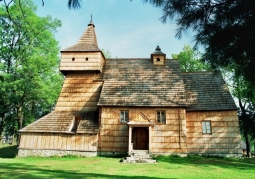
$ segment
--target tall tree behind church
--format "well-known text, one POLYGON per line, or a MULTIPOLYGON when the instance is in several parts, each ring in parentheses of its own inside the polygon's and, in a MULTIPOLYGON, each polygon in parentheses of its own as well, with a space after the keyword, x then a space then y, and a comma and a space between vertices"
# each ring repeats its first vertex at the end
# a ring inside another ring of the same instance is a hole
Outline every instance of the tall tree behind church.
POLYGON ((54 32, 62 25, 60 21, 49 16, 45 17, 38 17, 36 14, 36 8, 32 0, 25 0, 21 1, 15 0, 11 3, 7 4, 8 3, 1 4, 0 11, 0 35, 1 39, 0 44, 0 75, 2 79, 0 83, 0 146, 2 143, 2 136, 4 128, 6 128, 5 122, 8 118, 8 125, 13 125, 12 129, 15 134, 19 129, 51 110, 54 105, 56 99, 61 88, 61 84, 63 79, 61 75, 58 71, 59 58, 58 55, 59 50, 58 43, 54 38, 54 32))

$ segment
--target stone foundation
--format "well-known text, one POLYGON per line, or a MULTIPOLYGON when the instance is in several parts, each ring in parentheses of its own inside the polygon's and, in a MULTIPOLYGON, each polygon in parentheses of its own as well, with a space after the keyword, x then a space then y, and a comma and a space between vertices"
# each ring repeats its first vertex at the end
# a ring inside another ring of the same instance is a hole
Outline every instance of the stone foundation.
POLYGON ((127 152, 98 152, 100 151, 97 152, 98 156, 109 156, 113 157, 126 156, 128 155, 127 152))
POLYGON ((63 150, 45 150, 39 149, 41 150, 31 149, 19 149, 18 152, 18 156, 21 157, 39 156, 42 157, 59 156, 59 157, 64 156, 71 155, 75 156, 90 157, 97 156, 97 152, 93 151, 81 151, 63 150))

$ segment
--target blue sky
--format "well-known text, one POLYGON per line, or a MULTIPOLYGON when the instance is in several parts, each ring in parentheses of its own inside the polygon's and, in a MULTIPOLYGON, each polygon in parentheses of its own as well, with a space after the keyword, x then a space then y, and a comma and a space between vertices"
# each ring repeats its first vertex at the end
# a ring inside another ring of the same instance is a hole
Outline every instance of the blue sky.
POLYGON ((155 49, 158 44, 161 48, 162 52, 166 54, 168 58, 171 58, 171 54, 179 53, 185 45, 193 45, 192 36, 191 34, 184 34, 180 40, 175 37, 177 27, 174 21, 169 21, 164 24, 159 20, 162 15, 161 9, 153 7, 151 4, 145 3, 141 0, 134 0, 130 2, 130 0, 83 0, 82 8, 75 10, 69 10, 67 6, 67 0, 44 0, 44 6, 42 6, 41 0, 34 0, 34 1, 38 7, 37 14, 40 16, 50 15, 61 20, 62 22, 62 27, 60 27, 55 35, 56 39, 59 41, 61 49, 74 45, 87 27, 92 14, 98 41, 99 48, 110 50, 112 57, 125 58, 148 58, 155 49))

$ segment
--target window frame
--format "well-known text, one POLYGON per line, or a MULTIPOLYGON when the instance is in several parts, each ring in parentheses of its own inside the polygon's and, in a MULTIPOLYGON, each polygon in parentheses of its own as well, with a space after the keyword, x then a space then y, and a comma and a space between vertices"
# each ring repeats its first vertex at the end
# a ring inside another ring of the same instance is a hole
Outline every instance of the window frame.
POLYGON ((159 124, 163 124, 161 125, 166 124, 166 111, 164 110, 157 110, 156 113, 156 123, 159 124), (162 112, 164 115, 164 122, 162 119, 162 112), (159 123, 158 117, 159 116, 160 116, 160 121, 159 123), (157 114, 159 113, 159 115, 157 114))
POLYGON ((120 110, 120 123, 128 123, 129 121, 129 110, 120 110), (123 114, 124 120, 122 120, 122 112, 123 114))
POLYGON ((203 120, 201 121, 202 133, 204 135, 212 135, 212 122, 209 120, 203 120), (207 125, 209 122, 209 128, 207 127, 208 125, 207 125), (204 124, 206 125, 203 125, 204 124))

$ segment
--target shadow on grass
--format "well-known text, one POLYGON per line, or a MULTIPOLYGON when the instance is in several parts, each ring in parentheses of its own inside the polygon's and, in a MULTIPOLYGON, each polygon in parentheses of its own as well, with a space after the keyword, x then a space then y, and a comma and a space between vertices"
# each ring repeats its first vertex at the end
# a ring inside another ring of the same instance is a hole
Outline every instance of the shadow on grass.
MULTIPOLYGON (((161 179, 165 179, 167 178, 157 177, 140 176, 138 175, 134 176, 116 175, 95 173, 83 172, 77 172, 79 171, 65 169, 61 170, 56 170, 48 169, 43 167, 39 167, 34 165, 29 165, 22 163, 0 163, 0 178, 11 178, 22 179, 24 178, 29 179, 40 178, 38 179, 51 178, 70 178, 74 179, 89 178, 96 178, 113 179, 111 178, 118 179, 127 179, 138 178, 149 179, 156 178, 161 179)), ((114 168, 111 169, 109 166, 109 170, 113 170, 113 174, 114 172, 114 168)))
POLYGON ((187 157, 171 156, 163 156, 155 157, 155 159, 159 162, 163 162, 176 164, 185 165, 189 165, 199 167, 204 167, 215 166, 223 168, 227 168, 231 169, 232 168, 240 170, 249 170, 254 171, 255 163, 255 159, 236 159, 232 158, 214 157, 209 157, 211 156, 205 157, 193 155, 187 157))
POLYGON ((17 154, 18 148, 17 150, 17 145, 7 145, 9 146, 1 147, 0 150, 0 158, 15 158, 17 154))

